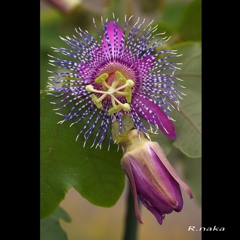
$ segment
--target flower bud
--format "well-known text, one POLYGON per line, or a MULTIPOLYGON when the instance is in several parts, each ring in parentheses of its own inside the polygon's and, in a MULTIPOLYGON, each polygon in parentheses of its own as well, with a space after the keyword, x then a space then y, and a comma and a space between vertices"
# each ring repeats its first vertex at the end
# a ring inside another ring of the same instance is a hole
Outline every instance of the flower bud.
POLYGON ((165 156, 164 152, 157 142, 152 142, 146 139, 143 133, 133 129, 124 140, 120 142, 124 151, 124 155, 121 161, 122 167, 129 180, 134 200, 136 217, 140 223, 142 223, 138 206, 138 198, 142 203, 156 218, 160 225, 165 216, 173 211, 180 212, 183 206, 183 201, 180 186, 186 191, 192 199, 192 193, 190 189, 180 178, 165 156))

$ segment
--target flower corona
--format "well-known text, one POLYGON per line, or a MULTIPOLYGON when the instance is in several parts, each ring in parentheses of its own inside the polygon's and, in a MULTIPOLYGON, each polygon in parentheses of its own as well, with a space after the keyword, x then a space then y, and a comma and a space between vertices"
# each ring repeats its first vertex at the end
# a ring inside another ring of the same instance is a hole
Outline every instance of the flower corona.
MULTIPOLYGON (((163 33, 153 34, 157 30, 157 26, 152 27, 152 21, 144 27, 145 19, 141 22, 139 18, 136 23, 131 25, 131 16, 128 20, 125 16, 124 26, 122 29, 114 15, 111 21, 101 19, 103 35, 100 33, 94 20, 94 26, 98 35, 99 40, 92 37, 88 32, 81 29, 75 29, 79 37, 72 37, 60 38, 72 49, 62 48, 54 48, 54 51, 72 58, 72 61, 49 55, 51 57, 50 64, 61 70, 55 71, 48 71, 55 75, 50 77, 50 81, 48 86, 49 94, 61 99, 51 103, 61 105, 55 109, 64 118, 58 123, 61 123, 72 120, 71 126, 75 124, 81 124, 77 138, 83 133, 85 145, 90 136, 94 136, 92 146, 101 147, 107 133, 113 121, 118 121, 121 127, 121 119, 124 114, 130 114, 132 120, 136 129, 143 132, 149 138, 149 132, 155 132, 159 129, 170 139, 175 139, 176 133, 172 120, 169 114, 175 104, 178 108, 180 95, 185 95, 177 88, 182 86, 176 81, 181 80, 174 75, 178 64, 170 60, 178 56, 174 50, 168 50, 158 49, 170 38, 162 37, 163 33)), ((110 137, 109 145, 113 138, 110 137)))

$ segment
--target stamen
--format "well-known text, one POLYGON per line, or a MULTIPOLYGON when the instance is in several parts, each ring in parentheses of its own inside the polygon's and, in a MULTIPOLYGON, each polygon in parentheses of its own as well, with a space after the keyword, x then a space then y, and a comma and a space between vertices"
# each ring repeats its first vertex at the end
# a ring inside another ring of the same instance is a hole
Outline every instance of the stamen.
POLYGON ((111 100, 112 106, 108 111, 108 113, 112 114, 117 112, 121 110, 128 111, 131 109, 130 105, 132 98, 132 93, 131 89, 134 85, 134 81, 130 79, 126 79, 121 72, 117 71, 115 73, 116 77, 117 75, 117 80, 112 82, 111 86, 108 85, 106 81, 108 79, 109 75, 106 73, 102 74, 97 78, 95 80, 96 83, 101 83, 105 87, 106 91, 94 89, 95 88, 91 85, 87 85, 86 87, 86 91, 89 92, 93 93, 91 96, 92 100, 97 107, 97 108, 101 109, 102 108, 102 104, 101 102, 108 96, 110 96, 111 100), (128 103, 123 103, 116 98, 116 95, 119 95, 125 97, 128 103), (98 93, 103 95, 102 96, 98 98, 94 93, 98 93), (124 84, 118 87, 116 87, 120 84, 124 84))
POLYGON ((94 94, 91 95, 92 100, 97 107, 97 108, 101 109, 102 107, 102 103, 100 102, 98 102, 98 97, 94 94))
POLYGON ((100 98, 98 98, 97 102, 101 102, 107 95, 107 93, 103 94, 100 98))
POLYGON ((108 113, 112 114, 117 112, 121 110, 122 108, 122 106, 120 105, 116 105, 115 109, 114 107, 113 107, 108 110, 108 113))
POLYGON ((118 95, 127 96, 129 94, 126 92, 116 91, 114 92, 118 95))
POLYGON ((130 103, 132 99, 132 93, 130 88, 128 86, 125 90, 127 95, 126 94, 126 99, 128 103, 130 103))

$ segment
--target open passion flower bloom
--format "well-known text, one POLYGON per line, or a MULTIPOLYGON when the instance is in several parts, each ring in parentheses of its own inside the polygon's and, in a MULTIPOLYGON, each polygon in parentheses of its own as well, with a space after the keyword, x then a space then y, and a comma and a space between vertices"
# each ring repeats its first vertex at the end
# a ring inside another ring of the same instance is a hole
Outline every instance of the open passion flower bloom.
POLYGON ((160 225, 165 216, 173 211, 180 212, 183 206, 183 201, 180 186, 180 184, 192 199, 192 193, 190 189, 180 178, 167 159, 162 149, 157 142, 152 142, 146 139, 143 133, 133 129, 124 140, 120 143, 124 151, 124 155, 121 161, 122 167, 129 180, 133 196, 134 197, 135 211, 136 216, 139 222, 142 223, 138 206, 138 198, 142 203, 156 218, 160 225))
POLYGON ((158 50, 158 47, 165 43, 170 38, 162 37, 163 33, 153 34, 157 30, 157 26, 151 27, 152 22, 144 27, 144 19, 140 24, 138 20, 132 27, 128 27, 131 19, 125 18, 123 30, 113 15, 113 20, 111 21, 101 19, 103 34, 100 33, 94 20, 94 26, 99 37, 99 41, 92 37, 88 32, 81 29, 76 29, 78 36, 61 38, 71 49, 61 48, 54 48, 54 50, 75 60, 72 61, 51 56, 50 64, 62 70, 56 71, 48 71, 55 75, 50 77, 50 82, 48 86, 49 94, 61 99, 52 104, 61 104, 57 109, 59 114, 65 117, 59 123, 73 119, 71 126, 83 121, 82 127, 77 136, 84 133, 85 143, 93 133, 95 128, 93 146, 101 146, 111 123, 116 120, 121 125, 122 114, 129 113, 134 124, 135 128, 143 132, 148 136, 149 131, 153 133, 159 129, 170 139, 174 139, 176 136, 175 128, 168 113, 175 107, 171 104, 179 105, 179 99, 182 93, 175 87, 183 87, 175 80, 181 80, 174 76, 174 72, 178 69, 175 62, 169 61, 174 57, 178 56, 174 50, 158 50), (63 114, 64 107, 69 109, 67 113, 63 114), (154 131, 152 126, 157 127, 154 131))

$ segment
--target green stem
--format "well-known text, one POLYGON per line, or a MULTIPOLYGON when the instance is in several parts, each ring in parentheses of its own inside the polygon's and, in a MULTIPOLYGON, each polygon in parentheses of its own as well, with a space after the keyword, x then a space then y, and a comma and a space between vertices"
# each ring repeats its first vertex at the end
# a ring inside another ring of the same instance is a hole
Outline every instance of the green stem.
POLYGON ((137 219, 135 215, 134 202, 131 190, 129 186, 128 185, 127 202, 126 200, 127 205, 125 219, 125 224, 124 235, 123 240, 136 240, 137 230, 137 219))

